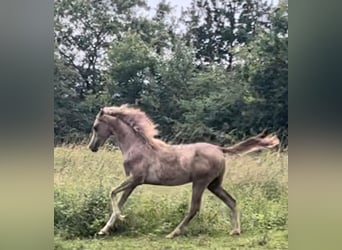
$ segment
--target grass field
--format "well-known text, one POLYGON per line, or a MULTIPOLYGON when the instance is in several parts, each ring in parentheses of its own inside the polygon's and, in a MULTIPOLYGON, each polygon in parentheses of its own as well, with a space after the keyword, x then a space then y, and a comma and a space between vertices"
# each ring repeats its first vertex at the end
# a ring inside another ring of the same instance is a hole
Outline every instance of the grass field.
POLYGON ((110 191, 125 179, 122 163, 122 157, 120 152, 107 149, 94 153, 81 146, 74 147, 55 147, 54 185, 55 189, 55 196, 54 209, 55 249, 232 249, 288 249, 288 154, 282 154, 267 152, 261 154, 227 159, 227 168, 224 183, 224 188, 237 199, 241 212, 242 236, 229 236, 231 228, 229 209, 219 200, 206 190, 203 200, 201 212, 192 222, 184 235, 173 239, 165 239, 166 235, 173 230, 184 217, 187 212, 191 191, 191 184, 177 187, 167 187, 143 185, 137 188, 129 199, 123 211, 127 218, 125 222, 118 221, 110 236, 105 239, 98 239, 94 238, 95 233, 106 223, 110 213, 110 204, 109 195, 110 191))

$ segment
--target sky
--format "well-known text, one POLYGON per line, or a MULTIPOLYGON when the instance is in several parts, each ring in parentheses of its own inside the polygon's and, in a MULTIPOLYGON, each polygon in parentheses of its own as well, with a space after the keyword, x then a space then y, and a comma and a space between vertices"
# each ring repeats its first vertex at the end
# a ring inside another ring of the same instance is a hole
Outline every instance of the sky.
MULTIPOLYGON (((167 0, 166 2, 172 3, 171 4, 172 6, 176 6, 177 10, 177 14, 180 14, 181 10, 181 7, 185 8, 189 6, 192 0, 167 0)), ((147 0, 148 5, 153 8, 155 8, 160 1, 161 3, 161 0, 147 0)), ((278 0, 265 0, 268 2, 274 4, 278 3, 278 0)))
MULTIPOLYGON (((165 2, 170 2, 172 6, 176 6, 177 10, 177 12, 181 13, 180 12, 181 7, 185 7, 189 6, 192 0, 170 0, 165 2)), ((161 2, 161 0, 147 0, 148 5, 152 7, 152 8, 156 7, 159 2, 161 2)))

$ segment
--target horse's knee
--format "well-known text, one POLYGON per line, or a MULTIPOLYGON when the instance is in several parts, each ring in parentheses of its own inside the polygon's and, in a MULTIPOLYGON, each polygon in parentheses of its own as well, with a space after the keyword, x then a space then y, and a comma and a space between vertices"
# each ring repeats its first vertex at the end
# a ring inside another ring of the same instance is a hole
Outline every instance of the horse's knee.
POLYGON ((117 193, 116 194, 115 190, 112 190, 110 194, 110 198, 113 199, 115 198, 117 193))
POLYGON ((233 208, 237 208, 237 203, 236 198, 235 200, 232 196, 231 199, 231 201, 230 201, 233 208))

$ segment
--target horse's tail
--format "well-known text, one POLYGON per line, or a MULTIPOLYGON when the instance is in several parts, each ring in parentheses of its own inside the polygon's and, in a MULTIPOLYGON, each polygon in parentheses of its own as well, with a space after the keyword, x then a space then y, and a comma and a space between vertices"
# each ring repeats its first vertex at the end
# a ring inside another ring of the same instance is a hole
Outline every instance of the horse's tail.
POLYGON ((232 146, 228 147, 220 147, 223 153, 234 154, 246 154, 255 151, 268 148, 272 148, 278 145, 280 142, 277 136, 275 135, 266 135, 263 131, 262 133, 256 136, 247 139, 232 146))

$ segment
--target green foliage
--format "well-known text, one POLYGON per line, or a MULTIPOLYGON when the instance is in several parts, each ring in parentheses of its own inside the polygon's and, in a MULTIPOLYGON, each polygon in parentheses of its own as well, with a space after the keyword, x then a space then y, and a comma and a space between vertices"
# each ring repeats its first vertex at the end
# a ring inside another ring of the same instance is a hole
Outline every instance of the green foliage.
POLYGON ((56 58, 55 60, 54 77, 54 93, 55 91, 54 106, 55 110, 54 117, 55 115, 54 124, 55 142, 61 142, 76 141, 80 138, 84 138, 84 134, 82 134, 87 126, 89 126, 89 118, 86 113, 80 112, 81 106, 79 105, 74 105, 80 100, 75 87, 79 79, 79 75, 72 68, 67 66, 60 60, 56 58))
POLYGON ((88 136, 95 115, 101 106, 109 105, 110 100, 105 78, 106 62, 109 49, 113 41, 117 40, 121 32, 128 29, 127 23, 135 16, 135 11, 140 7, 144 8, 146 5, 143 0, 115 1, 99 1, 91 0, 81 1, 57 0, 55 3, 55 24, 54 28, 55 38, 55 72, 54 76, 55 96, 55 122, 54 127, 56 144, 62 143, 79 142, 84 141, 88 136))
POLYGON ((141 95, 144 89, 146 79, 144 72, 148 70, 153 70, 156 63, 156 59, 149 48, 140 37, 138 34, 126 34, 119 42, 114 43, 109 55, 109 63, 110 65, 108 75, 109 81, 108 88, 110 93, 113 97, 113 103, 121 104, 128 103, 135 103, 135 100, 141 98, 141 95))
POLYGON ((178 41, 175 45, 172 52, 168 57, 156 65, 155 74, 149 78, 144 92, 141 99, 141 105, 147 112, 159 125, 163 139, 175 139, 170 135, 174 135, 175 132, 173 127, 178 120, 182 118, 182 110, 179 103, 184 99, 188 98, 191 93, 189 93, 189 89, 190 81, 193 77, 195 68, 193 62, 193 55, 191 50, 185 46, 182 42, 178 41))
POLYGON ((132 20, 131 26, 131 30, 138 34, 145 43, 149 45, 152 50, 159 55, 163 55, 167 54, 174 44, 177 36, 176 32, 177 24, 177 18, 173 16, 171 5, 164 0, 162 0, 156 7, 155 14, 150 18, 142 17, 138 17, 132 20))
POLYGON ((263 30, 259 32, 257 37, 242 51, 242 58, 246 61, 243 68, 242 76, 250 83, 253 100, 250 104, 251 108, 250 119, 258 127, 268 128, 273 131, 278 130, 279 134, 285 139, 284 143, 287 144, 286 140, 288 127, 288 9, 287 5, 281 5, 278 9, 271 13, 271 25, 269 30, 263 30), (259 112, 259 117, 252 114, 261 110, 264 112, 259 112))
POLYGON ((265 24, 261 20, 269 10, 269 6, 256 0, 248 1, 204 0, 193 0, 191 6, 187 11, 188 15, 184 20, 188 30, 186 36, 187 40, 196 48, 196 58, 201 64, 214 63, 214 62, 223 64, 230 68, 232 67, 233 59, 233 48, 239 45, 247 43, 255 34, 257 27, 265 24))
POLYGON ((121 31, 127 29, 126 23, 130 21, 134 15, 134 7, 145 7, 144 0, 107 1, 85 0, 81 1, 61 0, 55 1, 55 39, 57 46, 55 52, 64 59, 66 63, 79 73, 81 80, 77 86, 80 98, 90 93, 95 93, 102 90, 106 55, 112 41, 116 39, 121 31))
POLYGON ((179 138, 182 142, 201 141, 215 142, 223 144, 232 142, 232 133, 237 129, 243 129, 237 117, 241 116, 241 112, 240 108, 246 87, 244 83, 231 73, 226 72, 223 68, 215 67, 204 72, 198 73, 195 77, 191 79, 189 86, 191 94, 188 99, 182 100, 180 105, 183 119, 178 122, 176 127, 177 135, 176 140, 179 138))
POLYGON ((103 216, 104 214, 108 214, 108 195, 103 195, 107 193, 100 189, 96 190, 90 190, 86 193, 73 193, 67 190, 60 189, 56 189, 55 194, 54 217, 55 233, 67 239, 81 237, 91 237, 96 233, 101 225, 105 222, 103 216))
POLYGON ((97 113, 100 107, 108 103, 108 95, 103 94, 101 95, 90 95, 81 100, 75 88, 79 79, 79 75, 69 66, 65 64, 59 59, 55 57, 54 86, 54 91, 55 95, 54 102, 54 126, 55 142, 56 144, 60 143, 81 142, 88 137, 93 120, 94 115, 97 113))
POLYGON ((56 40, 54 85, 55 89, 55 143, 82 142, 88 138, 93 120, 100 107, 129 103, 143 109, 158 124, 162 139, 176 143, 206 141, 218 144, 230 144, 244 137, 256 134, 266 129, 270 132, 277 132, 282 141, 283 146, 287 146, 288 120, 288 15, 287 4, 282 3, 275 8, 258 1, 227 1, 219 0, 193 1, 180 20, 174 16, 172 6, 164 1, 159 3, 154 14, 150 16, 138 15, 139 11, 146 6, 144 1, 139 0, 121 1, 80 1, 60 0, 55 2, 55 36, 56 40), (182 20, 185 27, 184 33, 177 30, 177 24, 182 20))

